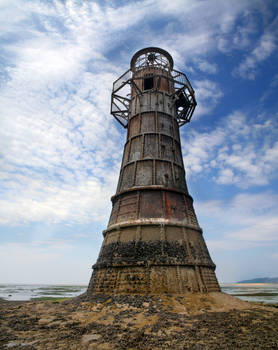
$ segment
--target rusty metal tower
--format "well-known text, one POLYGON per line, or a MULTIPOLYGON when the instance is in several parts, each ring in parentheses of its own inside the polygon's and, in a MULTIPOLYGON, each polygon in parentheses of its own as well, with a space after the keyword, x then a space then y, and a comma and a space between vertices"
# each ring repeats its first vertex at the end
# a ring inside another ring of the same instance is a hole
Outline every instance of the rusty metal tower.
POLYGON ((193 89, 185 74, 173 69, 173 59, 168 52, 159 48, 151 47, 140 50, 132 57, 130 69, 114 82, 111 103, 111 114, 128 130, 116 194, 112 198, 113 207, 108 226, 103 233, 104 241, 90 281, 87 293, 146 293, 150 294, 167 293, 208 292, 220 290, 215 274, 215 266, 211 259, 193 208, 193 201, 187 190, 180 141, 179 127, 190 121, 196 105, 193 89))

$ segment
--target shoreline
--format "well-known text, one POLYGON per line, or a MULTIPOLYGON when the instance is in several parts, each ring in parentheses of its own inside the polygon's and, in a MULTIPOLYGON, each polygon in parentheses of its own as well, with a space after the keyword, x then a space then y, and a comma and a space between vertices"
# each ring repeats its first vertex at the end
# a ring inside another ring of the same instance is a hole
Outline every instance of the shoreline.
MULTIPOLYGON (((246 300, 239 297, 254 297, 261 296, 259 297, 268 296, 275 296, 278 294, 276 293, 264 293, 260 292, 256 293, 229 293, 225 291, 220 292, 229 295, 238 299, 242 301, 254 304, 269 306, 278 307, 278 300, 273 302, 274 301, 266 301, 246 300)), ((0 304, 1 302, 10 303, 16 303, 21 302, 19 303, 38 301, 47 301, 58 302, 70 300, 74 300, 75 298, 79 298, 81 294, 73 297, 71 296, 50 296, 32 297, 28 300, 24 299, 20 300, 21 299, 15 300, 11 300, 0 297, 0 304)))
MULTIPOLYGON (((30 300, 43 297, 47 299, 48 297, 57 298, 74 297, 85 292, 88 288, 84 285, 73 285, 69 286, 64 284, 46 285, 37 284, 33 285, 21 284, 6 285, 2 284, 0 287, 0 295, 3 299, 12 301, 21 300, 30 300)), ((267 283, 262 284, 254 283, 221 283, 220 285, 222 292, 238 297, 243 300, 253 302, 263 302, 272 304, 278 302, 278 284, 272 283, 271 284, 267 283)))
MULTIPOLYGON (((66 301, 74 300, 74 299, 80 297, 78 296, 76 297, 38 297, 32 298, 29 300, 7 300, 3 298, 0 297, 0 303, 17 304, 23 303, 38 302, 43 302, 60 303, 66 301)), ((260 301, 245 301, 241 299, 236 295, 232 295, 227 293, 223 293, 229 295, 238 299, 238 300, 246 302, 252 304, 250 305, 255 305, 262 306, 278 308, 278 302, 273 303, 260 301)))

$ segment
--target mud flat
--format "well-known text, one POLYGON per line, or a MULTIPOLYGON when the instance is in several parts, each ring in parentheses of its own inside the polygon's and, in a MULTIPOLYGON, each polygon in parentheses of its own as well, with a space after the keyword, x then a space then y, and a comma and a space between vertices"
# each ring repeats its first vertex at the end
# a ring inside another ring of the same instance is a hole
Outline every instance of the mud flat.
POLYGON ((0 349, 26 350, 43 349, 76 349, 80 350, 111 349, 142 349, 146 350, 177 349, 278 349, 278 308, 245 302, 224 293, 211 293, 204 294, 151 296, 139 295, 98 295, 89 300, 81 297, 59 302, 47 301, 13 302, 0 301, 0 349))

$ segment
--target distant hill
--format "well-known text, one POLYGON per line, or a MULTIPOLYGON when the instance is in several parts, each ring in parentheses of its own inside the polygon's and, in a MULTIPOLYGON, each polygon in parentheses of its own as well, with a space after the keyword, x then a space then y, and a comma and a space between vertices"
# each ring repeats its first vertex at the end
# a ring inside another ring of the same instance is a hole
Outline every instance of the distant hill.
POLYGON ((278 283, 278 277, 271 277, 273 278, 265 277, 261 277, 263 278, 258 278, 247 280, 238 281, 237 283, 278 283))

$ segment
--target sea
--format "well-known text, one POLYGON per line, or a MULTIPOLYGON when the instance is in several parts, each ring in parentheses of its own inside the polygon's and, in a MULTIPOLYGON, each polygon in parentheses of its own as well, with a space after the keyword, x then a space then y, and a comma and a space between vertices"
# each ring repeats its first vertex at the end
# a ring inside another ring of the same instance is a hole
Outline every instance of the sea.
MULTIPOLYGON (((39 298, 65 298, 77 296, 85 292, 88 286, 84 285, 47 285, 39 284, 41 285, 10 284, 0 284, 0 298, 12 301, 22 301, 33 300, 39 298)), ((262 283, 243 284, 237 283, 225 283, 220 285, 223 292, 230 294, 246 301, 255 302, 261 302, 269 304, 272 303, 278 304, 278 283, 274 284, 262 283)))

